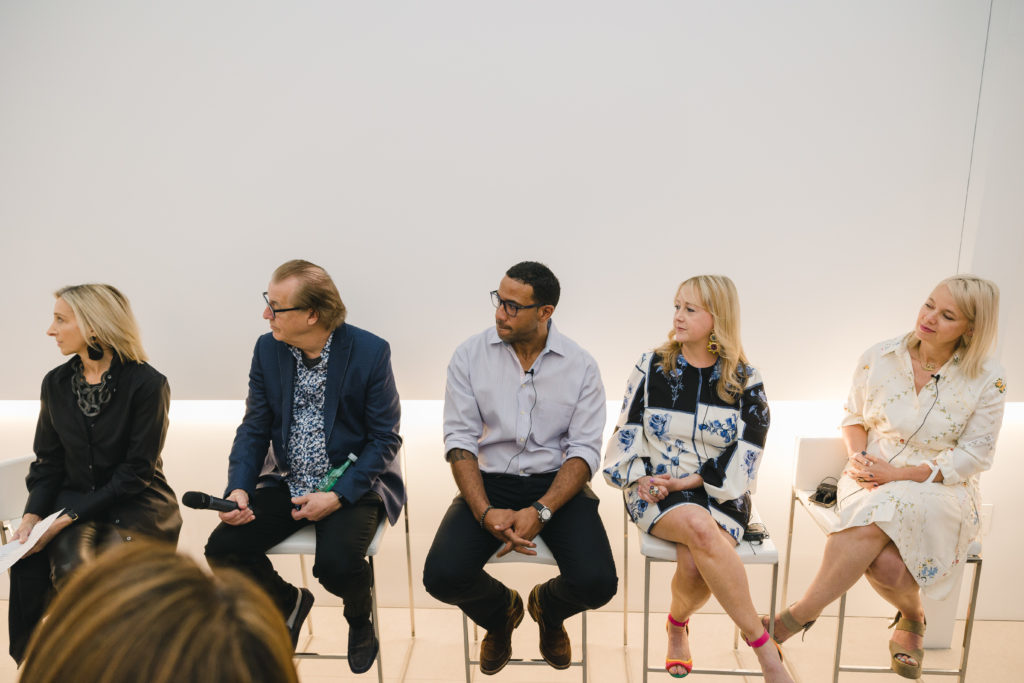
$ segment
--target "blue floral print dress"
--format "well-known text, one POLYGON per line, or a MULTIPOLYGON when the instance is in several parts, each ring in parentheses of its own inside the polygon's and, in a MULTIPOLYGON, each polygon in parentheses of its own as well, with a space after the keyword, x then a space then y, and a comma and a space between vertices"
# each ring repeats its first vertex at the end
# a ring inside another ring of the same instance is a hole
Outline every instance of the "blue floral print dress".
POLYGON ((606 446, 604 477, 610 485, 622 489, 628 515, 646 533, 662 515, 678 505, 691 504, 706 507, 716 522, 739 542, 750 518, 750 491, 754 485, 769 425, 769 410, 759 372, 750 365, 742 369, 746 379, 744 389, 737 403, 729 404, 719 397, 717 389, 721 377, 720 360, 708 368, 693 368, 680 354, 675 368, 666 373, 661 365, 662 357, 655 352, 647 352, 636 364, 629 378, 616 430, 606 446), (665 473, 677 479, 698 473, 704 480, 703 487, 671 493, 656 504, 648 504, 637 494, 638 480, 646 476, 665 473))
POLYGON ((943 473, 943 482, 922 483, 904 480, 891 482, 872 490, 863 489, 845 473, 839 480, 837 510, 841 520, 837 530, 874 523, 892 539, 911 574, 927 596, 940 601, 950 593, 971 543, 980 531, 979 473, 991 467, 1003 413, 1005 385, 1002 368, 993 360, 986 361, 978 377, 970 378, 962 371, 957 354, 935 373, 936 380, 929 382, 917 394, 906 336, 875 345, 860 357, 846 404, 843 426, 860 425, 867 431, 867 453, 884 458, 899 468, 934 461, 943 473))

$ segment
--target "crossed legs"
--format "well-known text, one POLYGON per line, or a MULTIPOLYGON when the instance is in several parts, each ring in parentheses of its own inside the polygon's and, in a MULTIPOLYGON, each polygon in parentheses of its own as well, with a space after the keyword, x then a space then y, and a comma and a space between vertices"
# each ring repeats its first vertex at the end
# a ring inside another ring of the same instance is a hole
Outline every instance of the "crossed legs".
MULTIPOLYGON (((652 535, 677 543, 677 567, 671 583, 672 595, 672 617, 679 621, 685 620, 713 594, 747 640, 755 640, 765 631, 750 596, 745 569, 735 550, 735 540, 716 523, 705 508, 695 505, 684 505, 671 509, 651 529, 652 535)), ((768 682, 792 682, 775 647, 762 647, 753 649, 768 682)), ((670 629, 669 652, 681 654, 683 659, 689 658, 688 643, 683 647, 686 636, 682 629, 670 629)))

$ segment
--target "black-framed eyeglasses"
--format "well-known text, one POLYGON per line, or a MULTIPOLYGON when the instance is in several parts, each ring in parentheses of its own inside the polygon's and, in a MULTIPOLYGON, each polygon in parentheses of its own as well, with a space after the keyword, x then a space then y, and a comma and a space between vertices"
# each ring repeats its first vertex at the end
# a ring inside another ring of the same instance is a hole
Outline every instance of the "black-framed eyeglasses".
POLYGON ((495 308, 503 307, 505 312, 508 317, 512 318, 516 317, 519 311, 526 309, 539 308, 542 304, 523 305, 513 301, 502 299, 499 295, 497 290, 490 292, 491 301, 495 308))
POLYGON ((271 319, 275 319, 277 315, 282 312, 286 312, 298 310, 304 310, 304 307, 273 308, 268 296, 268 292, 264 292, 262 296, 263 296, 266 306, 271 312, 271 319))

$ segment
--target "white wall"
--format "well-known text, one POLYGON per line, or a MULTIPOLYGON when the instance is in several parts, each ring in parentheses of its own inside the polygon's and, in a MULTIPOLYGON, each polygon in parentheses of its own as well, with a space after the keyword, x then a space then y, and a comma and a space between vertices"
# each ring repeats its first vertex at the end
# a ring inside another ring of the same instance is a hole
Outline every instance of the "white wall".
MULTIPOLYGON (((154 364, 168 376, 176 399, 241 399, 253 339, 264 330, 260 293, 277 263, 300 255, 325 265, 338 281, 354 322, 390 339, 402 398, 440 399, 445 363, 457 342, 490 323, 488 294, 509 264, 527 257, 549 262, 565 286, 558 324, 596 354, 611 394, 619 393, 632 360, 666 333, 674 285, 696 272, 726 272, 738 282, 744 309, 745 343, 775 400, 835 399, 843 395, 855 357, 869 344, 908 329, 922 297, 958 264, 988 17, 986 2, 675 2, 423 3, 66 1, 0 4, 0 273, 7 293, 0 354, 19 358, 0 385, 0 399, 36 398, 41 375, 60 360, 44 331, 56 286, 90 280, 113 281, 133 299, 154 364)), ((1020 3, 997 0, 979 132, 992 150, 976 157, 971 254, 960 266, 994 276, 1016 297, 1024 277, 998 260, 1019 252, 1019 198, 1021 58, 1020 3)))

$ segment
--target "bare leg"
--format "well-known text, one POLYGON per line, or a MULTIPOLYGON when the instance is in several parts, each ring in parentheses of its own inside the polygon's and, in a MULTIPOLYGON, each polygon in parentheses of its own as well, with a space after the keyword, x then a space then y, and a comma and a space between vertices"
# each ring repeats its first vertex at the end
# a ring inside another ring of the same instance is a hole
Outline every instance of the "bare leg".
MULTIPOLYGON (((747 640, 755 640, 761 636, 764 630, 750 597, 745 569, 735 550, 735 540, 716 524, 706 509, 693 505, 683 505, 670 511, 657 522, 650 532, 656 536, 687 546, 703 580, 747 640)), ((783 665, 777 650, 771 644, 753 649, 768 683, 793 682, 783 665)))
MULTIPOLYGON (((671 582, 671 591, 672 595, 670 613, 675 620, 683 622, 705 604, 711 596, 711 592, 698 570, 689 549, 684 545, 676 544, 677 556, 677 566, 671 582)), ((688 661, 692 658, 687 633, 684 629, 669 624, 667 629, 668 639, 667 659, 688 661)), ((670 669, 670 673, 678 675, 686 673, 683 667, 676 666, 670 669)))
MULTIPOLYGON (((891 541, 875 559, 866 572, 866 577, 874 589, 888 602, 897 608, 903 616, 913 621, 924 623, 925 614, 918 584, 908 570, 896 546, 891 541)), ((892 640, 909 650, 917 649, 923 647, 923 636, 906 631, 894 630, 892 640)))
MULTIPOLYGON (((833 602, 855 584, 890 541, 889 537, 874 524, 860 527, 852 527, 830 535, 827 540, 821 566, 811 584, 803 596, 789 607, 790 613, 797 622, 803 624, 816 619, 828 604, 833 602)), ((793 635, 777 616, 775 628, 775 634, 778 641, 783 642, 793 635)))

